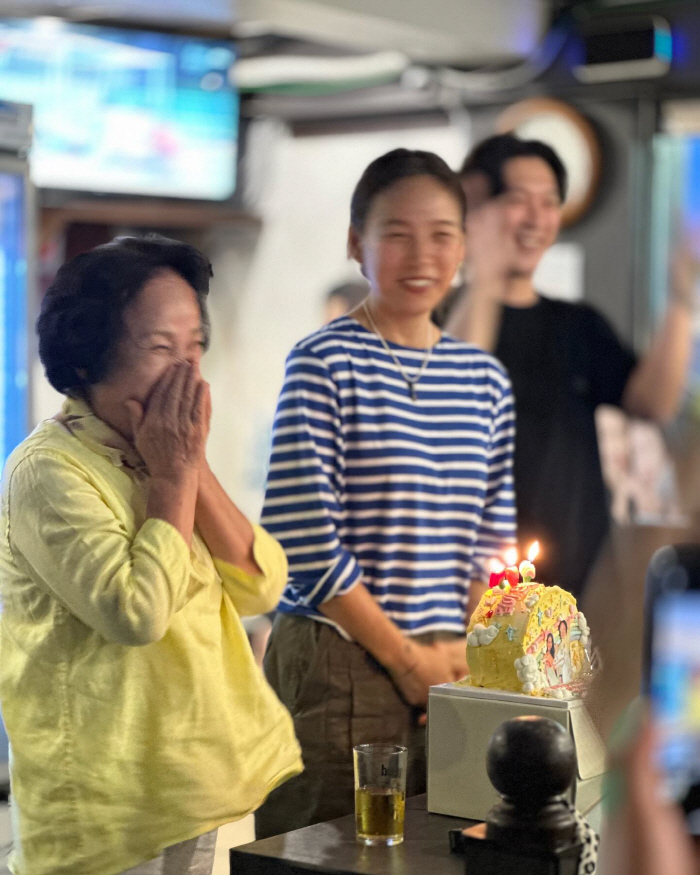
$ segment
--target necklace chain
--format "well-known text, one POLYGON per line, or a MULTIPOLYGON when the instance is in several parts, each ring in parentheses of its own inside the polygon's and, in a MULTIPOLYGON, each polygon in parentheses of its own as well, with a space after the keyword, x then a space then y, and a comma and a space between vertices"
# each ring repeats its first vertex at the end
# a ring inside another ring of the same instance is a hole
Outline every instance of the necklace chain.
POLYGON ((433 348, 430 344, 430 331, 431 327, 430 323, 428 324, 427 339, 427 347, 424 359, 418 370, 414 376, 409 376, 406 372, 400 361, 383 336, 376 325, 370 311, 366 301, 362 305, 370 325, 373 331, 378 337, 385 350, 391 356, 407 385, 410 394, 413 401, 417 401, 416 385, 425 371, 431 358, 433 348))

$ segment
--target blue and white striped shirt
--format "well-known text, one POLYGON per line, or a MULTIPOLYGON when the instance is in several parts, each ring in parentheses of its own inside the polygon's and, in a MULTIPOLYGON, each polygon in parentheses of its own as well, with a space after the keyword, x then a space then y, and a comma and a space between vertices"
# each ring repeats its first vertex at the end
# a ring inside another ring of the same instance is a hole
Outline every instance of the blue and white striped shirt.
MULTIPOLYGON (((317 607, 362 581, 386 613, 406 635, 442 630, 464 633, 470 579, 485 579, 487 562, 515 541, 515 510, 512 468, 515 431, 513 394, 505 370, 492 356, 443 334, 417 386, 417 401, 412 400, 405 380, 377 337, 352 318, 344 316, 297 344, 288 357, 284 384, 278 403, 262 523, 282 543, 289 561, 289 580, 278 609, 282 612, 303 614, 328 623, 317 607)), ((408 374, 416 374, 426 351, 390 345, 408 374)))

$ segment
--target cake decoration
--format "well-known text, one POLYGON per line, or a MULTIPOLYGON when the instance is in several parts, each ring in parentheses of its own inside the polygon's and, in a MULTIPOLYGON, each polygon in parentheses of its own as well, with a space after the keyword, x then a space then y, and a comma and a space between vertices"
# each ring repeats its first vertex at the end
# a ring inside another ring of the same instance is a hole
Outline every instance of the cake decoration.
POLYGON ((537 550, 536 543, 519 567, 513 565, 491 573, 489 587, 471 618, 467 632, 467 656, 470 672, 469 685, 558 698, 570 698, 580 694, 583 688, 583 679, 590 665, 586 648, 591 635, 585 616, 578 610, 574 596, 556 586, 548 587, 534 581, 536 571, 533 563, 537 550))

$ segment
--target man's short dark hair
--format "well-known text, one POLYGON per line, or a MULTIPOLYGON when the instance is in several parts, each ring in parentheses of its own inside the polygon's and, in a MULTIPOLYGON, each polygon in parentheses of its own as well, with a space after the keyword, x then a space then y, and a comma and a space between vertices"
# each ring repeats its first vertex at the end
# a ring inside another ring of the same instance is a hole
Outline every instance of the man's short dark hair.
POLYGON ((510 160, 521 157, 533 157, 541 159, 549 166, 555 176, 560 199, 563 204, 567 191, 567 173, 563 163, 555 151, 545 143, 535 140, 522 140, 510 133, 491 137, 477 144, 466 158, 459 172, 460 178, 481 172, 489 181, 491 198, 497 196, 506 191, 503 176, 504 165, 510 160))
POLYGON ((153 234, 145 237, 121 237, 73 258, 61 267, 44 297, 37 325, 39 340, 39 355, 50 383, 58 391, 73 397, 86 397, 88 388, 104 379, 114 363, 116 347, 124 332, 124 311, 150 279, 164 270, 172 270, 184 279, 196 293, 206 342, 209 338, 209 321, 206 303, 212 271, 208 259, 193 246, 153 234))

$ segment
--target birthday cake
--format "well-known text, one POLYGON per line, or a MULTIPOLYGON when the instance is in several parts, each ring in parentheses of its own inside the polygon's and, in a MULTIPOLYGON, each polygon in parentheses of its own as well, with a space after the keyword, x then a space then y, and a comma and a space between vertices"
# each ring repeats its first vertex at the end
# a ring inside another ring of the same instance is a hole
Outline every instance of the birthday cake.
POLYGON ((472 616, 467 631, 467 659, 470 672, 468 683, 473 686, 558 698, 570 698, 581 691, 583 677, 589 666, 586 648, 589 638, 589 627, 573 596, 557 586, 548 587, 531 580, 536 571, 530 562, 522 562, 519 568, 507 568, 499 575, 491 575, 491 583, 472 616))

